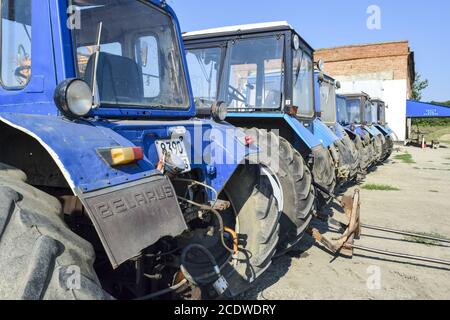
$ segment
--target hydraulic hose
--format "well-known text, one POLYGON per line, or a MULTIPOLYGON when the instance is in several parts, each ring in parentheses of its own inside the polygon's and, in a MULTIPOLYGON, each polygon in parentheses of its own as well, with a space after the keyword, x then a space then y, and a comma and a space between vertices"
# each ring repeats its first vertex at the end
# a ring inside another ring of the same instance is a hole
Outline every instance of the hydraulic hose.
POLYGON ((197 249, 203 252, 205 256, 209 259, 213 267, 215 275, 216 274, 219 278, 220 276, 220 270, 217 264, 216 260, 210 251, 202 245, 198 244, 191 244, 184 248, 184 249, 181 255, 181 270, 185 276, 189 281, 190 282, 197 285, 201 285, 203 283, 199 283, 203 280, 204 277, 197 277, 197 279, 196 279, 190 274, 186 268, 186 259, 188 252, 194 249, 197 249))

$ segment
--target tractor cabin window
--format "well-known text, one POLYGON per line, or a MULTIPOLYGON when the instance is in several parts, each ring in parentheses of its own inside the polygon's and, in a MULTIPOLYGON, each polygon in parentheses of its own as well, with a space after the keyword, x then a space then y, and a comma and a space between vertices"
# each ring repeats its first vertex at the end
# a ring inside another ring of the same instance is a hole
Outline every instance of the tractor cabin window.
POLYGON ((1 82, 3 87, 14 89, 20 89, 25 87, 31 79, 31 36, 32 34, 31 19, 32 0, 8 0, 10 1, 1 0, 1 7, 1 82))

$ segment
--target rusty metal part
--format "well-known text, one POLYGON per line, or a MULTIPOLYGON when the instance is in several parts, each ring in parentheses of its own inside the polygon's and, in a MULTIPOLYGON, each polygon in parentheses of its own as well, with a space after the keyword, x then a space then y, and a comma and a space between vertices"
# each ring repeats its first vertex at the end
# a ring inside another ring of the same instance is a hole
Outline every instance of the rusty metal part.
POLYGON ((323 235, 316 229, 309 229, 308 231, 318 243, 323 245, 334 253, 339 253, 344 256, 349 257, 353 257, 353 247, 354 239, 359 237, 361 235, 360 214, 360 190, 356 189, 353 196, 343 196, 341 200, 341 204, 347 217, 349 222, 347 227, 344 232, 339 238, 331 239, 323 235))
POLYGON ((230 208, 231 204, 229 201, 222 200, 218 199, 220 200, 216 200, 214 204, 213 209, 219 211, 224 211, 230 208))

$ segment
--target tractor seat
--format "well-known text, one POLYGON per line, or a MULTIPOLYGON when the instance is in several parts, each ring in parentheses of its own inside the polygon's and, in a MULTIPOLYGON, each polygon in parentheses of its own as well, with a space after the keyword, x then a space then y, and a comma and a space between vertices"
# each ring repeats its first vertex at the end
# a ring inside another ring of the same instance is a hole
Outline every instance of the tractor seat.
MULTIPOLYGON (((130 103, 143 101, 143 80, 142 71, 134 60, 126 57, 101 52, 99 55, 97 70, 97 78, 98 90, 101 102, 106 103, 130 103)), ((94 53, 89 59, 84 77, 84 80, 90 84, 92 80, 92 75, 95 59, 94 53)))

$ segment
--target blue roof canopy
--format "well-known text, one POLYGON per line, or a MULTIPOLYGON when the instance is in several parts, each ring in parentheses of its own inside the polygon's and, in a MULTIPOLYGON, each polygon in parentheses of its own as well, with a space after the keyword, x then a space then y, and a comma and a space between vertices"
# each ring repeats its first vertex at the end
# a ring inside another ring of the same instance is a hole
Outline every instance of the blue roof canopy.
POLYGON ((442 106, 410 100, 407 100, 407 118, 427 118, 446 117, 450 117, 450 107, 442 106))

